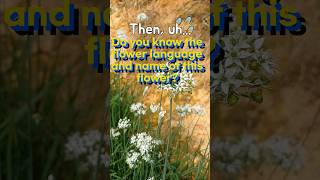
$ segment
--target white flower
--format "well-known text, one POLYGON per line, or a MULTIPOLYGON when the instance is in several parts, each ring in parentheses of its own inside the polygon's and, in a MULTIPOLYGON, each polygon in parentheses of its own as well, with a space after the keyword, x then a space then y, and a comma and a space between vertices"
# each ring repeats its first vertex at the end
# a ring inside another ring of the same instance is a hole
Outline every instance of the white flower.
POLYGON ((177 106, 176 109, 177 112, 180 117, 184 117, 187 116, 187 115, 192 113, 192 107, 188 104, 185 105, 177 106))
POLYGON ((167 111, 161 111, 159 114, 159 118, 161 119, 165 116, 166 112, 167 111))
POLYGON ((205 114, 204 109, 202 105, 194 105, 192 108, 192 112, 197 115, 202 116, 205 114))
POLYGON ((227 138, 223 140, 216 138, 212 144, 213 150, 214 159, 216 163, 214 165, 218 171, 228 174, 233 175, 237 174, 246 169, 251 169, 248 167, 254 166, 258 163, 262 162, 271 163, 277 165, 285 170, 298 171, 303 165, 303 154, 304 150, 302 146, 297 144, 291 139, 282 138, 277 136, 274 136, 268 139, 263 142, 258 142, 254 136, 245 134, 238 138, 227 138))
MULTIPOLYGON (((193 92, 192 91, 196 84, 195 80, 192 73, 183 72, 181 73, 174 73, 181 78, 179 80, 177 83, 167 84, 160 84, 158 85, 158 89, 169 91, 171 91, 173 95, 180 93, 191 92, 193 92)), ((162 73, 158 73, 157 76, 164 75, 170 76, 174 74, 166 73, 168 74, 162 73)))
POLYGON ((127 155, 126 162, 129 166, 130 169, 131 167, 131 169, 135 167, 139 161, 139 159, 140 153, 134 151, 130 151, 127 155))
POLYGON ((121 135, 119 131, 118 130, 118 129, 111 128, 110 130, 110 134, 112 138, 117 139, 117 137, 121 135))
POLYGON ((231 28, 231 32, 229 36, 219 37, 215 36, 216 42, 219 42, 223 49, 225 54, 224 60, 219 63, 219 73, 211 73, 211 77, 213 81, 211 88, 214 95, 215 100, 222 100, 229 104, 234 104, 239 100, 239 96, 248 98, 256 102, 261 102, 261 98, 259 93, 254 94, 251 92, 258 92, 259 89, 266 87, 269 83, 272 76, 276 70, 276 66, 268 50, 263 49, 264 39, 256 35, 248 36, 239 28, 231 28))
POLYGON ((143 160, 144 161, 149 163, 153 163, 153 161, 151 158, 151 154, 155 147, 161 143, 161 142, 162 141, 153 139, 151 136, 144 132, 131 136, 130 143, 135 149, 136 150, 131 150, 127 155, 127 163, 131 169, 132 168, 136 166, 139 162, 143 160))
POLYGON ((140 103, 135 103, 137 104, 132 104, 130 108, 130 111, 134 113, 135 113, 136 116, 145 115, 146 111, 146 106, 144 104, 140 103))
POLYGON ((117 32, 117 38, 124 39, 128 39, 128 37, 123 29, 118 29, 117 32))
POLYGON ((73 135, 69 136, 66 144, 65 145, 65 150, 67 158, 68 159, 74 159, 78 158, 81 155, 87 153, 87 149, 82 141, 82 136, 81 138, 80 133, 74 133, 73 135))
POLYGON ((159 144, 159 142, 155 140, 149 135, 147 133, 143 132, 144 133, 139 133, 131 137, 130 143, 135 145, 139 150, 142 155, 149 153, 155 146, 159 144))
POLYGON ((48 177, 48 180, 54 180, 55 179, 53 175, 51 173, 48 177))
POLYGON ((96 168, 98 160, 99 159, 101 159, 101 164, 104 164, 106 158, 105 151, 101 144, 104 144, 106 140, 102 133, 96 130, 89 130, 91 131, 87 131, 82 134, 78 133, 79 132, 75 133, 69 137, 68 137, 66 145, 65 143, 65 148, 66 160, 76 160, 80 162, 80 167, 83 167, 82 170, 88 170, 90 166, 92 168, 96 168))
POLYGON ((283 169, 297 171, 303 166, 304 161, 303 157, 304 153, 304 149, 301 145, 297 145, 292 139, 287 139, 276 136, 273 136, 261 145, 264 150, 264 152, 263 150, 265 156, 271 154, 273 158, 269 158, 269 160, 279 164, 283 169))
POLYGON ((154 177, 150 177, 146 180, 155 180, 155 178, 154 177))
POLYGON ((160 105, 158 104, 151 104, 150 107, 151 112, 154 113, 158 111, 160 107, 160 105))
POLYGON ((137 16, 137 20, 140 22, 146 21, 150 18, 144 13, 139 13, 137 16))
POLYGON ((118 129, 126 129, 131 126, 130 122, 130 118, 129 120, 126 116, 125 118, 119 120, 118 125, 118 129))

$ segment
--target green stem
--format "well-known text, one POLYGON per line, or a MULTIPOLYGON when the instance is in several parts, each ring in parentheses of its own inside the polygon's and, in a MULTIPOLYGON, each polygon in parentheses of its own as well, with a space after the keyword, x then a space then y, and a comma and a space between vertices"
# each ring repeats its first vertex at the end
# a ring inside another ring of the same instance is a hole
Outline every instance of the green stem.
POLYGON ((173 97, 170 97, 170 110, 169 125, 169 131, 167 141, 166 151, 165 158, 165 163, 164 168, 163 175, 162 179, 165 180, 166 178, 166 173, 168 164, 169 156, 169 148, 171 143, 171 139, 172 127, 171 128, 172 122, 172 111, 173 97))
MULTIPOLYGON (((158 121, 158 125, 157 130, 158 137, 160 137, 162 124, 163 118, 161 120, 159 117, 158 121)), ((160 100, 159 107, 161 112, 162 103, 163 91, 161 91, 160 100)))

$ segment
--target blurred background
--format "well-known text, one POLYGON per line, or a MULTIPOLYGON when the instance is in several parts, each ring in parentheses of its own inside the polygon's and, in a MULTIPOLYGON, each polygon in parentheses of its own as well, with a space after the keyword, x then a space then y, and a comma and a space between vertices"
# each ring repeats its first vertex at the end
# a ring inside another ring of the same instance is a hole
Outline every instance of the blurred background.
MULTIPOLYGON (((80 36, 65 36, 58 32, 56 36, 50 36, 47 32, 41 36, 19 36, 3 23, 3 16, 6 8, 16 6, 28 7, 35 5, 40 5, 49 10, 55 7, 63 7, 63 1, 31 0, 24 1, 16 0, 1 0, 0 7, 0 90, 0 179, 10 180, 19 179, 51 179, 106 179, 106 165, 108 165, 108 158, 105 152, 105 102, 109 80, 106 74, 98 74, 96 70, 90 67, 87 62, 87 52, 85 48, 89 34, 84 27, 80 27, 80 36)), ((108 6, 106 1, 78 1, 73 1, 77 8, 84 6, 94 6, 103 8, 108 6)))
MULTIPOLYGON (((319 155, 320 143, 318 129, 320 125, 320 96, 319 92, 320 56, 318 49, 320 42, 319 28, 320 14, 318 10, 320 2, 316 0, 301 1, 295 0, 281 0, 283 5, 296 9, 307 21, 307 32, 301 36, 293 36, 288 33, 284 36, 272 36, 266 35, 263 48, 271 51, 273 61, 276 65, 276 72, 271 79, 268 85, 259 96, 259 102, 242 97, 235 105, 229 105, 219 102, 214 102, 210 109, 214 117, 211 123, 213 137, 211 145, 214 149, 212 157, 214 176, 218 179, 228 179, 299 180, 303 179, 314 180, 319 179, 320 174, 318 170, 320 154, 319 155)), ((232 4, 237 1, 227 1, 232 4)))

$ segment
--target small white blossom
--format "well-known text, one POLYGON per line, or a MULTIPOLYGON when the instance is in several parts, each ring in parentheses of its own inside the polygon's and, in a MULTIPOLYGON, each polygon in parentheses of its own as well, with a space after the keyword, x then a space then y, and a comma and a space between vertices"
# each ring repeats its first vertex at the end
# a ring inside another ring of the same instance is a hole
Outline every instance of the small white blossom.
POLYGON ((202 105, 194 105, 192 108, 192 112, 197 115, 202 116, 205 114, 204 109, 202 105))
POLYGON ((124 39, 128 39, 128 37, 123 29, 118 29, 117 32, 117 38, 124 39))
POLYGON ((165 116, 166 112, 167 111, 161 111, 159 114, 159 118, 161 119, 165 116))
POLYGON ((177 112, 180 117, 184 117, 187 116, 187 115, 192 113, 192 107, 188 104, 185 105, 177 106, 176 109, 177 112))
POLYGON ((142 155, 147 154, 157 145, 159 145, 159 141, 155 140, 149 135, 147 133, 143 132, 144 133, 139 133, 131 137, 130 143, 135 145, 139 150, 142 155))
POLYGON ((154 113, 156 112, 160 109, 160 105, 158 104, 151 104, 150 107, 151 112, 154 113))
POLYGON ((131 167, 131 169, 135 167, 139 161, 139 159, 140 153, 134 151, 130 151, 127 156, 126 161, 126 162, 129 166, 130 169, 131 167))
POLYGON ((154 162, 151 158, 151 154, 156 146, 160 144, 161 142, 160 140, 156 140, 151 137, 151 136, 144 132, 143 132, 132 136, 130 140, 130 144, 133 145, 134 149, 130 150, 130 151, 127 155, 127 159, 126 161, 130 168, 133 168, 142 161, 144 161, 148 163, 152 163, 154 162))
POLYGON ((262 98, 262 94, 258 91, 262 88, 266 87, 269 83, 276 70, 276 66, 269 51, 263 48, 264 39, 256 35, 248 36, 238 27, 234 26, 234 28, 231 28, 231 32, 229 36, 219 37, 218 33, 214 38, 222 47, 225 53, 225 57, 219 64, 219 73, 211 73, 211 77, 213 81, 211 88, 214 95, 215 100, 221 100, 232 105, 239 101, 239 97, 245 97, 261 104, 262 98))
POLYGON ((131 126, 130 122, 130 118, 129 120, 126 116, 125 118, 119 120, 118 125, 118 129, 126 129, 131 126))
POLYGON ((146 180, 155 180, 155 178, 154 177, 150 177, 146 180))
POLYGON ((220 139, 216 138, 212 144, 213 150, 213 155, 215 163, 214 165, 217 170, 228 175, 235 175, 241 173, 250 167, 252 167, 261 162, 272 163, 280 167, 285 170, 297 171, 302 168, 303 164, 303 154, 304 150, 302 146, 297 144, 291 139, 282 138, 277 136, 270 137, 270 138, 262 142, 258 142, 255 136, 246 134, 241 136, 240 138, 232 138, 220 139))
MULTIPOLYGON (((181 93, 192 92, 192 91, 196 84, 196 82, 194 78, 192 73, 183 72, 181 73, 175 73, 176 75, 180 77, 179 81, 174 83, 168 84, 160 84, 158 85, 158 89, 169 91, 174 95, 181 93)), ((162 73, 158 73, 157 76, 164 75, 174 75, 169 73, 166 74, 162 73)))
POLYGON ((148 20, 149 18, 146 13, 140 13, 137 15, 137 19, 139 22, 143 22, 148 20))
POLYGON ((268 159, 272 162, 277 163, 283 168, 283 169, 297 171, 302 168, 304 160, 303 158, 304 154, 304 150, 302 146, 301 145, 297 145, 292 139, 288 139, 282 138, 278 136, 273 136, 261 145, 264 150, 263 152, 266 154, 270 154, 274 157, 268 159))
POLYGON ((130 111, 134 113, 135 113, 136 117, 137 116, 145 115, 146 111, 146 106, 144 104, 140 103, 134 103, 136 104, 132 104, 130 108, 130 111))
POLYGON ((104 164, 106 158, 105 151, 101 144, 104 144, 106 141, 106 139, 99 131, 95 130, 89 130, 91 131, 87 131, 82 134, 78 132, 68 137, 67 142, 65 145, 65 150, 66 160, 76 160, 80 161, 80 167, 82 167, 82 170, 88 170, 90 166, 92 168, 96 168, 98 164, 98 160, 101 160, 101 164, 104 164))
POLYGON ((176 108, 177 114, 181 117, 186 117, 188 115, 194 114, 199 116, 203 116, 205 113, 205 109, 204 111, 203 105, 195 105, 191 106, 190 104, 186 104, 184 105, 178 105, 176 108))
POLYGON ((110 134, 112 138, 116 139, 117 137, 121 135, 119 131, 118 130, 118 129, 111 128, 110 130, 110 134))

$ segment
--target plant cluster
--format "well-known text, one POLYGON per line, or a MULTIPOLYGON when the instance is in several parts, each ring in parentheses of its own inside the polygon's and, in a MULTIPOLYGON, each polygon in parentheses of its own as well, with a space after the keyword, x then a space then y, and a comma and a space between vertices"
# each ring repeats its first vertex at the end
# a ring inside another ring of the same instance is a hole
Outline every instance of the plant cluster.
POLYGON ((264 38, 260 37, 257 35, 247 35, 238 27, 233 27, 229 36, 221 36, 217 34, 213 37, 225 51, 225 57, 219 65, 220 73, 211 73, 213 82, 211 86, 211 91, 214 95, 215 101, 222 101, 228 104, 232 105, 236 104, 241 97, 246 98, 258 103, 262 103, 263 99, 262 91, 268 86, 272 77, 276 71, 276 66, 271 55, 270 50, 263 49, 264 38))

